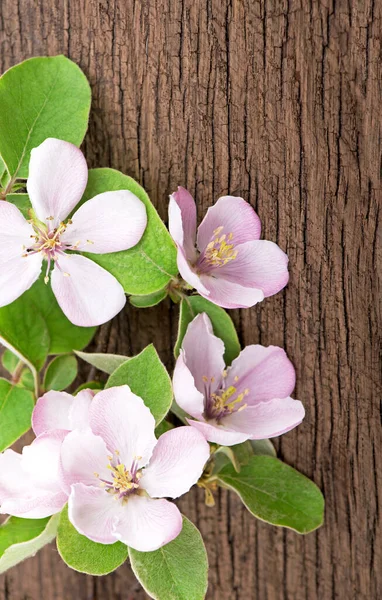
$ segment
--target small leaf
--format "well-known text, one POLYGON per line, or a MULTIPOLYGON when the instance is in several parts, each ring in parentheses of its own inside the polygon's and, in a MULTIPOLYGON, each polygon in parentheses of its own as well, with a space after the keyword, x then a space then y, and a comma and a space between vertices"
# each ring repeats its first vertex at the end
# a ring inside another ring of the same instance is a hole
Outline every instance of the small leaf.
POLYGON ((9 350, 5 349, 2 355, 2 360, 1 358, 2 365, 12 376, 13 374, 20 363, 20 361, 18 357, 9 350))
POLYGON ((131 358, 114 371, 107 381, 106 388, 127 384, 134 393, 142 398, 145 404, 151 411, 156 421, 157 425, 161 422, 168 412, 171 406, 173 394, 172 393, 172 387, 170 378, 153 345, 149 345, 137 356, 131 358))
POLYGON ((19 382, 23 387, 32 392, 34 392, 34 388, 35 384, 33 375, 31 371, 28 367, 25 367, 22 371, 19 382))
POLYGON ((68 516, 68 510, 66 505, 62 511, 59 522, 57 536, 57 548, 61 557, 68 566, 77 571, 91 575, 105 575, 112 572, 126 561, 128 554, 127 546, 119 542, 112 544, 102 544, 94 542, 79 533, 70 522, 68 516))
POLYGON ((256 455, 266 455, 276 457, 277 454, 273 444, 268 438, 263 440, 249 440, 252 446, 253 454, 256 455))
POLYGON ((208 562, 206 550, 200 532, 187 518, 183 517, 183 528, 178 537, 158 550, 146 553, 137 551, 129 548, 129 555, 133 572, 149 596, 155 600, 204 600, 207 590, 208 582, 207 578, 208 572, 208 562))
POLYGON ((77 375, 78 367, 76 358, 72 355, 61 355, 53 359, 49 364, 46 370, 44 378, 44 389, 47 391, 51 390, 62 391, 72 384, 77 375))
POLYGON ((130 358, 125 356, 120 355, 101 353, 87 353, 79 351, 75 351, 75 354, 80 358, 89 364, 102 371, 108 374, 112 374, 116 369, 130 358))
POLYGON ((225 360, 227 365, 230 365, 233 359, 237 357, 240 352, 240 345, 234 325, 229 315, 220 307, 197 295, 187 297, 181 302, 179 319, 178 336, 174 350, 175 357, 178 357, 182 342, 188 326, 191 321, 199 314, 205 312, 209 317, 213 326, 214 334, 223 340, 225 347, 225 360))
POLYGON ((90 382, 86 382, 81 385, 75 390, 74 395, 76 395, 81 391, 85 389, 90 389, 96 391, 94 392, 104 389, 104 385, 102 382, 98 381, 88 381, 90 382))
POLYGON ((148 220, 146 229, 139 243, 129 250, 110 254, 86 254, 93 260, 115 276, 124 288, 126 293, 136 295, 148 295, 161 290, 165 287, 172 277, 178 273, 176 258, 176 249, 171 237, 146 193, 140 185, 131 178, 113 169, 104 168, 90 170, 88 183, 82 202, 102 192, 117 190, 128 190, 135 194, 146 206, 148 220))
POLYGON ((223 486, 231 489, 237 493, 249 511, 258 518, 271 524, 290 528, 300 533, 308 533, 321 526, 323 521, 324 501, 322 493, 314 483, 296 470, 277 459, 270 456, 253 456, 247 465, 242 467, 240 473, 237 473, 232 465, 225 466, 218 474, 218 479, 223 486))
POLYGON ((157 305, 166 298, 168 294, 166 289, 164 289, 149 295, 142 296, 138 295, 129 296, 129 300, 132 305, 138 308, 147 308, 152 307, 157 305))
POLYGON ((0 79, 0 153, 9 173, 20 178, 27 178, 31 149, 39 145, 48 137, 52 137, 64 140, 79 146, 83 139, 87 128, 91 98, 90 86, 85 76, 76 64, 63 56, 31 58, 13 67, 4 73, 0 79))
POLYGON ((31 302, 38 307, 45 320, 49 333, 50 339, 49 354, 63 354, 77 350, 81 350, 88 345, 95 333, 96 327, 89 328, 76 326, 69 321, 60 308, 49 284, 45 284, 42 276, 22 297, 25 303, 31 302))
POLYGON ((36 305, 26 299, 25 294, 11 304, 0 308, 0 343, 8 348, 22 360, 33 367, 38 370, 42 367, 45 362, 49 350, 50 342, 49 333, 45 320, 38 309, 36 305))
POLYGON ((43 519, 25 519, 14 517, 10 517, 0 528, 0 574, 11 568, 25 559, 35 555, 42 547, 51 542, 55 537, 59 518, 59 514, 52 517, 43 519))
POLYGON ((11 193, 6 196, 6 200, 16 206, 27 220, 29 220, 30 216, 29 212, 31 208, 31 204, 29 199, 29 195, 25 193, 11 193))
POLYGON ((248 464, 250 458, 254 453, 250 442, 248 440, 240 444, 235 445, 228 447, 222 446, 215 452, 215 456, 220 453, 225 454, 233 466, 236 472, 240 472, 242 466, 248 464))
POLYGON ((1 183, 4 173, 6 173, 6 166, 0 155, 0 183, 1 183))
POLYGON ((31 392, 18 386, 14 386, 8 381, 4 379, 0 379, 0 452, 9 447, 31 427, 31 417, 34 406, 34 398, 31 392))

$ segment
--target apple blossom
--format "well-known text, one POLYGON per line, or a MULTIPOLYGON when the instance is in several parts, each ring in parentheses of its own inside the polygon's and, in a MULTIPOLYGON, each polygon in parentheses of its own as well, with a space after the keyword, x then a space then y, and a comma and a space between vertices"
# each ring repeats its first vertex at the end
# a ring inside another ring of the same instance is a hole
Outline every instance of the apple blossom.
POLYGON ((69 495, 68 508, 69 519, 76 529, 91 540, 105 544, 111 544, 119 540, 133 548, 142 551, 154 550, 171 541, 181 532, 182 518, 178 508, 164 497, 176 498, 188 491, 193 484, 197 482, 209 457, 209 447, 203 435, 191 427, 180 427, 166 432, 157 440, 154 433, 155 421, 150 411, 144 404, 142 399, 131 392, 129 386, 119 386, 99 392, 91 402, 89 413, 90 428, 70 432, 63 441, 61 451, 61 467, 64 487, 69 495))
POLYGON ((302 403, 289 397, 295 385, 295 372, 293 366, 282 349, 274 346, 265 347, 258 345, 247 346, 233 362, 231 367, 226 369, 223 357, 224 353, 224 342, 214 335, 209 317, 203 313, 198 315, 188 326, 176 364, 173 379, 174 394, 177 404, 196 420, 188 419, 189 424, 203 433, 208 441, 228 446, 240 443, 248 439, 262 439, 279 436, 300 424, 304 416, 304 409, 302 403))
POLYGON ((250 204, 241 198, 230 196, 221 197, 214 206, 210 207, 197 231, 196 224, 196 208, 194 200, 187 190, 178 186, 178 191, 170 196, 169 213, 169 230, 177 246, 177 259, 179 271, 184 280, 206 298, 217 305, 227 308, 249 307, 281 290, 288 282, 287 256, 275 243, 259 239, 261 228, 260 220, 250 204))
POLYGON ((26 220, 16 206, 6 201, 0 201, 0 307, 9 304, 23 294, 39 278, 43 262, 47 262, 45 280, 46 284, 50 277, 53 291, 62 310, 71 322, 80 326, 92 326, 101 324, 111 319, 122 309, 126 301, 123 288, 113 275, 89 259, 76 253, 83 251, 99 254, 122 251, 135 246, 141 238, 147 224, 146 207, 134 194, 127 190, 114 191, 102 193, 87 201, 68 219, 70 213, 80 201, 87 184, 88 172, 84 156, 76 146, 60 140, 49 138, 31 152, 27 188, 33 209, 33 217, 31 221, 26 220))

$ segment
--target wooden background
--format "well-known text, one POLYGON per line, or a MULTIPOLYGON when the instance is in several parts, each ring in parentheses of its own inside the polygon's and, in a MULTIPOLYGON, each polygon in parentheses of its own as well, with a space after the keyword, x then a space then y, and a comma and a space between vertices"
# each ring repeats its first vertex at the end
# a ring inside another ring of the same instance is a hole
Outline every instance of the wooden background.
MULTIPOLYGON (((221 491, 215 510, 204 507, 202 491, 196 490, 180 502, 181 508, 201 529, 207 545, 211 569, 208 600, 283 600, 382 599, 380 516, 377 506, 382 494, 380 424, 378 420, 378 337, 377 225, 380 194, 381 34, 382 0, 0 0, 0 71, 30 56, 63 53, 78 63, 89 78, 94 93, 90 127, 84 147, 90 166, 112 166, 138 179, 146 189, 165 220, 168 194, 182 183, 197 197, 199 217, 220 194, 238 194, 250 201, 262 218, 264 238, 276 241, 289 254, 291 278, 288 289, 254 308, 233 313, 243 343, 282 344, 297 367, 298 381, 295 396, 303 401, 308 415, 302 425, 277 442, 280 457, 316 481, 325 494, 327 505, 324 528, 304 538, 253 520, 234 496, 221 491)), ((92 578, 70 571, 61 561, 53 545, 0 579, 0 600, 141 600, 146 597, 127 565, 108 577, 92 578)), ((169 368, 173 367, 172 351, 177 325, 177 308, 167 301, 154 309, 138 310, 129 306, 113 323, 102 327, 93 348, 128 354, 136 353, 152 340, 169 368)))

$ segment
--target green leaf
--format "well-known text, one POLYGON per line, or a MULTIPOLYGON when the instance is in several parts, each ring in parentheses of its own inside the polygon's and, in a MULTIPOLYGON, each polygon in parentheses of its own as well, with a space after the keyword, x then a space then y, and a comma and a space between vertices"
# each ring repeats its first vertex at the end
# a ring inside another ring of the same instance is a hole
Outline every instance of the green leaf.
POLYGON ((77 375, 78 369, 77 359, 72 355, 62 355, 53 359, 49 364, 46 370, 44 378, 44 389, 47 391, 51 390, 62 391, 72 384, 77 375))
POLYGON ((49 332, 45 320, 38 309, 37 306, 27 299, 25 294, 9 305, 0 308, 0 343, 8 348, 29 366, 33 369, 39 370, 45 362, 50 346, 50 341, 49 332))
POLYGON ((233 446, 227 447, 223 446, 219 447, 214 456, 222 453, 227 457, 233 466, 236 472, 240 472, 242 466, 248 464, 250 458, 254 453, 250 442, 248 440, 244 442, 233 446))
POLYGON ((20 361, 17 356, 7 349, 6 348, 2 355, 2 360, 1 358, 2 365, 12 376, 13 374, 20 363, 20 361))
POLYGON ((57 536, 57 548, 61 557, 67 565, 73 569, 82 573, 99 576, 108 574, 118 568, 127 559, 128 553, 127 546, 119 542, 112 544, 102 544, 94 542, 79 533, 70 522, 68 516, 68 510, 66 505, 62 511, 59 522, 57 536))
POLYGON ((31 208, 31 204, 29 199, 29 195, 25 193, 11 193, 6 196, 6 201, 10 202, 16 206, 21 212, 26 219, 29 220, 30 216, 29 212, 31 208))
POLYGON ((27 178, 31 149, 39 145, 48 137, 52 137, 64 140, 80 146, 87 129, 91 98, 90 86, 85 76, 77 65, 64 56, 31 58, 13 67, 4 73, 0 79, 0 153, 9 173, 14 177, 27 178))
POLYGON ((277 459, 270 456, 253 456, 247 465, 242 467, 241 472, 237 473, 232 465, 225 466, 218 474, 218 480, 225 486, 236 492, 250 512, 255 516, 264 521, 272 524, 289 528, 303 534, 313 531, 323 523, 324 499, 322 493, 314 483, 296 470, 277 459))
POLYGON ((253 454, 258 455, 267 455, 271 456, 276 457, 276 451, 274 447, 272 442, 268 439, 262 440, 249 440, 252 446, 253 454))
POLYGON ((34 398, 31 392, 18 386, 13 386, 10 382, 5 379, 0 379, 0 452, 9 447, 31 427, 31 417, 34 406, 34 398))
POLYGON ((14 517, 10 517, 0 528, 0 574, 4 572, 27 558, 35 555, 42 547, 51 542, 55 537, 59 518, 59 514, 52 517, 43 519, 25 519, 14 517))
POLYGON ((111 374, 120 366, 130 358, 125 356, 120 355, 101 353, 88 353, 77 351, 74 353, 80 358, 89 364, 102 371, 106 373, 111 374))
POLYGON ((44 318, 48 328, 50 340, 49 354, 62 354, 70 352, 74 350, 81 350, 88 345, 95 333, 97 327, 92 327, 88 328, 76 326, 69 321, 60 308, 49 284, 45 284, 42 277, 21 297, 27 301, 32 301, 39 309, 44 318))
POLYGON ((75 390, 74 395, 76 395, 81 391, 85 389, 90 389, 96 391, 94 392, 104 389, 104 385, 102 382, 98 381, 90 381, 82 384, 75 390))
POLYGON ((226 365, 230 365, 234 358, 236 358, 240 352, 240 345, 234 325, 229 315, 220 307, 197 295, 187 297, 181 302, 179 319, 178 336, 174 349, 175 357, 178 357, 181 347, 183 339, 189 324, 198 314, 205 312, 209 317, 213 326, 214 334, 223 340, 225 347, 225 359, 226 365))
POLYGON ((183 517, 183 528, 178 537, 158 550, 151 552, 143 553, 129 548, 129 555, 133 572, 149 596, 156 600, 204 600, 207 591, 208 581, 208 560, 206 550, 200 532, 187 518, 183 517))
POLYGON ((143 296, 135 295, 129 297, 129 300, 132 305, 138 308, 147 308, 155 306, 165 299, 167 296, 167 291, 168 290, 164 289, 149 295, 143 296))
POLYGON ((176 258, 176 249, 171 237, 143 188, 131 178, 113 169, 104 168, 90 170, 88 184, 82 201, 88 200, 101 192, 119 190, 128 190, 135 194, 146 206, 148 221, 144 235, 138 244, 130 250, 108 254, 86 254, 87 256, 113 274, 123 286, 126 294, 147 295, 162 290, 174 275, 178 273, 176 258))
POLYGON ((165 420, 164 420, 156 427, 155 432, 156 437, 159 438, 160 436, 174 428, 173 424, 165 420))
POLYGON ((146 405, 154 416, 157 426, 167 414, 171 406, 173 397, 171 380, 153 345, 148 345, 141 353, 125 362, 112 373, 107 382, 105 387, 108 388, 127 384, 133 393, 141 397, 146 405))
POLYGON ((33 375, 31 371, 28 367, 25 367, 22 371, 19 383, 25 388, 30 391, 34 392, 34 389, 35 383, 33 375))
POLYGON ((1 181, 5 172, 6 172, 6 166, 0 155, 0 184, 1 182, 1 181))

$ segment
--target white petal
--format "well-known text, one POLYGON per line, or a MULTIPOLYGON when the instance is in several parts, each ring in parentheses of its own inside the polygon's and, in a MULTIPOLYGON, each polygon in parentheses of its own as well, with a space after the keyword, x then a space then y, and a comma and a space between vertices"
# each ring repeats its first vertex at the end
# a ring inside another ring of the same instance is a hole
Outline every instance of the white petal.
POLYGON ((140 483, 141 487, 146 490, 151 497, 167 497, 176 498, 187 492, 199 479, 202 474, 205 465, 210 455, 209 445, 202 434, 195 429, 186 426, 173 429, 163 434, 158 441, 149 464, 144 470, 140 483))
POLYGON ((182 528, 182 517, 177 507, 173 504, 163 499, 152 499, 144 496, 132 495, 125 506, 123 514, 116 526, 115 537, 133 549, 144 552, 148 552, 156 550, 171 541, 178 536, 182 528))
POLYGON ((93 541, 104 544, 112 544, 116 542, 116 538, 114 534, 116 524, 117 524, 121 508, 114 495, 107 493, 104 489, 92 487, 78 483, 72 485, 68 503, 68 516, 70 521, 79 533, 87 537, 93 541))
POLYGON ((216 443, 220 445, 229 446, 235 445, 247 440, 251 436, 248 434, 230 430, 223 425, 217 425, 215 421, 205 422, 195 421, 187 419, 188 423, 202 433, 209 442, 216 443))
POLYGON ((27 184, 27 188, 34 211, 40 220, 45 224, 50 224, 54 227, 58 226, 69 214, 80 200, 86 187, 88 175, 86 161, 81 151, 74 145, 58 139, 48 138, 39 146, 32 150, 29 168, 29 176, 27 184))
POLYGON ((100 392, 95 396, 90 409, 90 425, 94 434, 101 436, 111 453, 119 452, 121 461, 129 470, 135 458, 140 466, 144 466, 148 463, 156 443, 154 431, 155 427, 155 419, 141 398, 132 393, 127 385, 117 387, 113 387, 100 392))
POLYGON ((175 366, 173 377, 173 384, 174 396, 177 403, 186 413, 197 419, 202 419, 204 410, 204 394, 198 391, 195 385, 194 378, 184 361, 184 351, 181 350, 175 366))
POLYGON ((141 238, 145 230, 147 222, 146 208, 142 201, 130 191, 123 190, 102 193, 84 203, 75 213, 72 218, 72 223, 68 225, 66 230, 60 238, 63 243, 75 246, 76 250, 99 254, 126 250, 136 245, 141 238))
POLYGON ((67 435, 62 445, 61 452, 61 475, 64 488, 69 492, 70 486, 75 483, 81 482, 87 485, 101 486, 100 478, 110 482, 111 473, 108 468, 110 452, 101 437, 97 436, 90 430, 74 430, 67 435))
POLYGON ((60 256, 51 276, 52 289, 62 310, 69 320, 76 325, 86 327, 99 325, 108 321, 121 311, 125 304, 126 300, 123 288, 115 278, 107 271, 92 261, 80 255, 71 254, 60 256))
POLYGON ((56 429, 71 430, 69 419, 69 411, 73 401, 73 396, 65 392, 49 391, 38 399, 32 414, 32 424, 33 430, 36 436, 48 431, 56 429))

